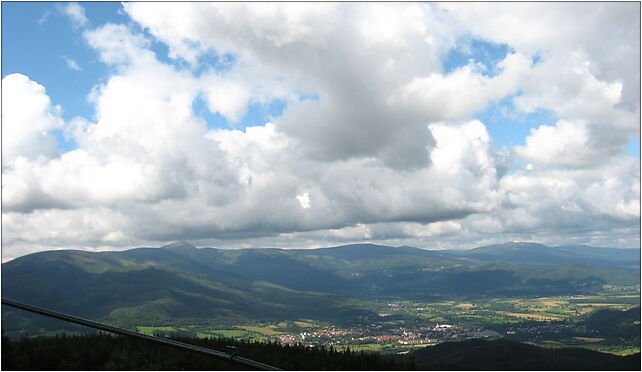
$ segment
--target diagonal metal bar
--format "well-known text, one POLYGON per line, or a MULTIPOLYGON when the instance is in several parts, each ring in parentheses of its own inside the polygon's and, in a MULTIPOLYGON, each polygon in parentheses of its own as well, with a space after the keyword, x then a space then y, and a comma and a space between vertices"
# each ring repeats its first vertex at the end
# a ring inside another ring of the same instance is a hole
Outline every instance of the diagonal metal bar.
POLYGON ((136 338, 158 343, 164 344, 191 351, 227 360, 236 363, 241 364, 262 370, 280 370, 280 369, 260 362, 234 355, 193 345, 165 338, 147 335, 89 320, 61 313, 11 300, 2 298, 1 303, 16 308, 51 317, 112 333, 136 338))

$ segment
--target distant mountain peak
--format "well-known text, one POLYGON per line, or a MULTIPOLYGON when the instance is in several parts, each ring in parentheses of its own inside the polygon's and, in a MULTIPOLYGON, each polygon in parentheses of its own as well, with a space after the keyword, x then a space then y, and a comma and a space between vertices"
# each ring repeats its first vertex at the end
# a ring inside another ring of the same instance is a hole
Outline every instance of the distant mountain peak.
POLYGON ((508 242, 498 245, 511 245, 530 246, 538 246, 545 247, 545 245, 539 243, 528 241, 510 241, 512 242, 508 242))
POLYGON ((506 248, 530 249, 549 249, 550 247, 542 244, 533 242, 525 241, 512 241, 509 242, 494 244, 474 248, 471 250, 482 250, 487 249, 506 248))
POLYGON ((184 241, 176 241, 170 244, 160 247, 165 249, 180 250, 190 250, 197 249, 196 247, 189 243, 184 241))

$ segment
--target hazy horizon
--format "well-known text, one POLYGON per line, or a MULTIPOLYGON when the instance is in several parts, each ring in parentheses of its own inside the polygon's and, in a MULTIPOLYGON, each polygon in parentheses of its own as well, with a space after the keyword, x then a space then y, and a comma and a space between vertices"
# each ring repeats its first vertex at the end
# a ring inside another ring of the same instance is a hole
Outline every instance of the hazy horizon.
MULTIPOLYGON (((204 246, 196 246, 187 241, 176 241, 163 244, 159 246, 137 246, 125 247, 118 249, 107 249, 87 250, 90 252, 119 252, 133 249, 144 248, 160 248, 178 243, 185 243, 190 245, 197 249, 209 249, 232 250, 257 249, 269 249, 292 250, 309 250, 329 248, 336 248, 354 245, 373 245, 386 246, 386 245, 365 241, 348 243, 332 246, 314 246, 302 248, 298 247, 257 246, 255 247, 226 247, 204 246)), ((388 246, 394 248, 407 247, 433 251, 465 251, 486 246, 483 245, 473 245, 473 246, 446 248, 421 247, 407 246, 388 246)), ((639 247, 611 247, 589 246, 594 248, 607 249, 639 250, 639 247)), ((539 243, 524 241, 509 241, 511 242, 495 243, 498 245, 515 243, 522 244, 541 244, 539 243)), ((23 257, 24 255, 10 258, 3 258, 2 263, 9 262, 17 258, 23 257)), ((554 248, 565 245, 557 245, 549 246, 542 244, 548 248, 554 248)), ((60 248, 57 250, 68 250, 65 248, 60 248)), ((32 253, 27 253, 27 255, 32 253)))

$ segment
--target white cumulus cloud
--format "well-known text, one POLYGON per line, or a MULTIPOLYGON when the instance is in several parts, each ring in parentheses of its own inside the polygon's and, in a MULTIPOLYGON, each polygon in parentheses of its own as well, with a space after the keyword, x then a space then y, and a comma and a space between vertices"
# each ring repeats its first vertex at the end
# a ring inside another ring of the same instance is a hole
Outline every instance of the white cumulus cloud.
POLYGON ((220 246, 319 246, 341 242, 371 241, 427 247, 449 247, 509 240, 554 240, 625 246, 639 244, 639 160, 625 155, 624 147, 639 132, 639 71, 631 67, 639 56, 639 39, 629 29, 640 22, 634 4, 587 4, 324 3, 124 3, 133 25, 108 23, 90 30, 82 6, 69 4, 83 29, 82 36, 101 62, 112 67, 107 78, 96 83, 90 95, 96 116, 64 123, 42 85, 19 73, 3 78, 2 156, 3 258, 50 248, 108 249, 180 239, 220 246), (548 109, 556 124, 538 123, 517 147, 500 149, 485 122, 473 118, 491 104, 508 98, 519 115, 548 109), (470 38, 508 45, 509 51, 487 75, 477 60, 444 72, 444 64, 449 52, 470 38), (284 107, 283 113, 257 122, 240 124, 251 108, 276 102, 284 107), (214 128, 195 109, 197 103, 227 119, 232 128, 214 128), (59 155, 54 133, 57 129, 73 137, 79 148, 59 155), (166 44, 170 61, 155 53, 155 42, 166 44))
POLYGON ((12 165, 19 157, 35 160, 40 157, 50 158, 57 156, 57 142, 52 130, 61 128, 64 124, 60 116, 60 110, 59 106, 53 106, 43 86, 21 74, 9 74, 2 79, 3 98, 2 103, 2 164, 3 170, 12 165))

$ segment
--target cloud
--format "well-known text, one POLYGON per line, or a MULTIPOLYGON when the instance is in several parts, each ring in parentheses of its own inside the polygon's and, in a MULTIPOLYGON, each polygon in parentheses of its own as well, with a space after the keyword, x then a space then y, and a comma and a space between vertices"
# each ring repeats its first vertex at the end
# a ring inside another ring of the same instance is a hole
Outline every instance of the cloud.
POLYGON ((125 5, 126 12, 155 36, 170 46, 171 55, 194 62, 199 54, 211 49, 219 53, 231 53, 238 56, 239 64, 248 69, 260 68, 264 75, 287 81, 299 92, 316 95, 319 99, 290 104, 282 117, 275 121, 277 129, 299 140, 299 144, 312 155, 328 159, 348 159, 352 157, 382 156, 388 164, 395 166, 424 166, 428 160, 423 147, 432 142, 430 134, 423 129, 428 122, 440 119, 405 113, 404 109, 387 103, 391 93, 417 75, 441 71, 439 54, 445 52, 452 43, 447 24, 433 8, 426 4, 375 4, 318 4, 302 7, 287 4, 265 4, 249 7, 242 4, 207 3, 190 6, 186 4, 166 4, 152 7, 139 3, 125 5), (396 18, 384 17, 393 13, 396 18), (181 13, 186 18, 174 16, 181 13))
POLYGON ((108 23, 99 28, 91 30, 87 30, 83 32, 83 36, 90 46, 98 51, 101 61, 108 64, 116 65, 140 62, 140 63, 151 62, 154 58, 154 53, 148 48, 150 41, 141 34, 134 34, 124 25, 108 23))
POLYGON ((309 193, 307 192, 305 192, 297 196, 297 199, 301 205, 302 208, 307 209, 311 207, 311 203, 309 193))
MULTIPOLYGON (((479 9, 505 27, 500 33, 493 22, 481 20, 457 4, 338 4, 126 3, 123 8, 137 25, 108 24, 82 31, 83 38, 102 62, 112 67, 109 76, 95 85, 90 96, 96 116, 64 123, 42 87, 22 74, 3 78, 3 253, 12 255, 54 247, 126 247, 182 239, 230 248, 247 245, 305 247, 364 240, 429 247, 470 246, 471 242, 562 239, 624 246, 639 244, 639 160, 625 156, 621 149, 635 134, 639 105, 632 103, 630 84, 637 76, 624 61, 622 71, 609 64, 582 32, 584 22, 571 14, 579 8, 606 29, 616 22, 621 6, 577 7, 557 5, 493 6, 498 14, 479 9), (517 147, 499 149, 484 123, 472 117, 491 103, 509 97, 520 114, 550 109, 557 123, 538 125, 517 147), (509 44, 511 50, 497 65, 496 73, 488 77, 475 61, 445 74, 442 61, 462 37, 509 44), (282 115, 246 126, 237 125, 253 104, 266 105, 277 101, 286 107, 282 115), (212 129, 193 109, 198 100, 229 121, 234 129, 212 129), (577 43, 567 51, 547 28, 559 20, 559 11, 580 31, 564 26, 561 39, 577 43), (58 155, 53 130, 62 130, 79 145, 75 150, 58 155), (208 57, 229 55, 232 62, 224 68, 208 65, 208 57), (168 46, 170 59, 188 61, 168 61, 151 50, 156 41, 168 46), (519 20, 530 12, 538 16, 523 21, 541 32, 530 35, 519 20)), ((606 36, 622 59, 640 51, 625 41, 606 36)), ((617 35, 627 33, 617 25, 617 35)))
POLYGON ((639 47, 640 4, 634 3, 599 4, 581 3, 530 3, 526 4, 512 3, 474 4, 440 3, 439 7, 446 9, 460 25, 472 33, 490 41, 507 44, 516 50, 532 55, 538 55, 544 60, 555 57, 565 58, 579 52, 587 54, 590 63, 589 70, 597 79, 609 82, 622 80, 624 101, 628 103, 639 101, 639 47))
POLYGON ((63 56, 64 61, 65 60, 67 67, 71 69, 76 71, 80 71, 82 70, 81 68, 76 61, 72 59, 65 56, 63 56))
POLYGON ((618 227, 626 227, 639 230, 640 203, 639 160, 622 157, 613 160, 608 164, 593 169, 536 169, 505 177, 500 182, 500 187, 504 192, 504 207, 496 214, 502 222, 504 229, 510 231, 550 229, 554 231, 571 231, 594 234, 600 231, 605 232, 618 227))
POLYGON ((247 108, 251 98, 251 93, 250 89, 246 84, 240 83, 227 77, 222 77, 215 74, 211 74, 203 81, 205 97, 207 101, 208 107, 211 112, 217 112, 226 118, 229 122, 234 123, 238 122, 246 114, 247 108))
MULTIPOLYGON (((108 62, 119 64, 121 73, 113 76, 103 85, 96 87, 94 94, 97 122, 93 123, 78 121, 72 133, 80 148, 47 162, 16 162, 13 168, 3 173, 3 190, 9 197, 3 199, 3 206, 8 210, 27 212, 44 208, 79 208, 102 205, 117 208, 119 204, 140 201, 151 203, 167 198, 180 197, 192 188, 209 190, 213 195, 204 200, 208 202, 224 199, 232 173, 220 159, 220 150, 204 137, 206 128, 203 122, 192 115, 192 102, 197 93, 191 79, 150 57, 145 59, 145 49, 136 57, 122 59, 111 54, 118 46, 135 54, 137 45, 131 45, 130 40, 138 40, 121 27, 108 26, 90 33, 88 37, 108 62), (107 41, 106 36, 115 34, 121 38, 107 41), (196 183, 187 182, 193 178, 198 179, 196 183), (217 170, 213 174, 210 166, 217 170)), ((51 120, 34 127, 33 115, 27 117, 29 107, 38 107, 35 98, 40 99, 43 112, 47 107, 48 101, 41 97, 31 97, 30 102, 12 104, 21 97, 9 86, 10 98, 2 101, 15 107, 16 113, 11 109, 3 110, 3 125, 12 124, 10 128, 28 127, 29 141, 39 137, 43 128, 52 128, 51 120)), ((12 146, 2 147, 9 152, 8 160, 15 157, 18 135, 8 131, 12 146)), ((30 85, 38 91, 44 91, 41 86, 30 85)), ((47 146, 33 146, 41 150, 47 146)))
POLYGON ((84 7, 79 4, 75 2, 71 2, 66 5, 62 7, 63 13, 67 15, 70 19, 75 27, 85 27, 88 23, 88 19, 86 16, 84 7))
MULTIPOLYGON (((583 151, 576 147, 571 151, 581 151, 584 161, 574 161, 579 166, 587 166, 589 161, 600 162, 624 151, 626 144, 632 140, 639 139, 639 106, 628 108, 623 107, 623 82, 626 76, 622 75, 621 79, 611 82, 598 80, 590 71, 589 57, 584 54, 576 53, 563 60, 559 57, 553 57, 537 66, 533 71, 529 79, 522 87, 523 94, 514 100, 517 109, 527 113, 542 109, 549 109, 558 117, 563 119, 557 126, 567 128, 571 126, 582 127, 580 135, 585 147, 583 151)), ((529 154, 534 152, 536 147, 531 147, 529 154)), ((561 127, 556 130, 563 136, 561 127)), ((560 158, 561 163, 566 161, 560 158)))
POLYGON ((38 20, 39 27, 40 26, 41 26, 46 22, 48 18, 51 14, 51 11, 49 10, 45 10, 38 20))
POLYGON ((51 100, 47 95, 43 86, 31 80, 27 76, 20 74, 9 74, 2 79, 3 96, 2 105, 2 166, 4 171, 5 167, 10 167, 21 158, 35 160, 42 158, 51 158, 57 156, 57 144, 55 136, 50 132, 63 126, 63 122, 60 116, 60 107, 51 105, 51 100))
MULTIPOLYGON (((508 44, 518 52, 536 57, 540 60, 520 86, 520 94, 515 97, 514 102, 517 109, 523 112, 533 112, 539 110, 550 110, 557 118, 570 122, 582 121, 587 143, 598 156, 588 156, 593 159, 622 152, 629 141, 639 139, 640 92, 639 49, 640 5, 636 3, 593 4, 583 3, 558 3, 554 4, 536 3, 523 4, 511 3, 474 4, 441 3, 440 7, 447 9, 462 27, 479 36, 492 42, 508 44)), ((528 149, 529 156, 534 156, 535 147, 528 149)))
POLYGON ((457 69, 448 75, 435 74, 425 77, 417 77, 408 83, 403 85, 390 99, 390 104, 402 105, 408 110, 416 112, 428 120, 435 121, 456 121, 468 118, 477 111, 481 110, 491 102, 515 93, 520 85, 520 81, 530 72, 531 62, 529 58, 520 54, 510 54, 497 65, 502 72, 498 76, 491 78, 481 75, 475 65, 470 64, 457 69))
POLYGON ((525 146, 516 146, 514 150, 517 155, 525 159, 535 162, 540 165, 551 166, 561 165, 576 168, 580 168, 589 166, 609 160, 611 154, 600 151, 596 151, 595 146, 591 143, 593 136, 591 136, 585 122, 581 121, 567 121, 561 120, 554 126, 549 126, 543 125, 536 129, 531 129, 531 135, 527 137, 525 146))

